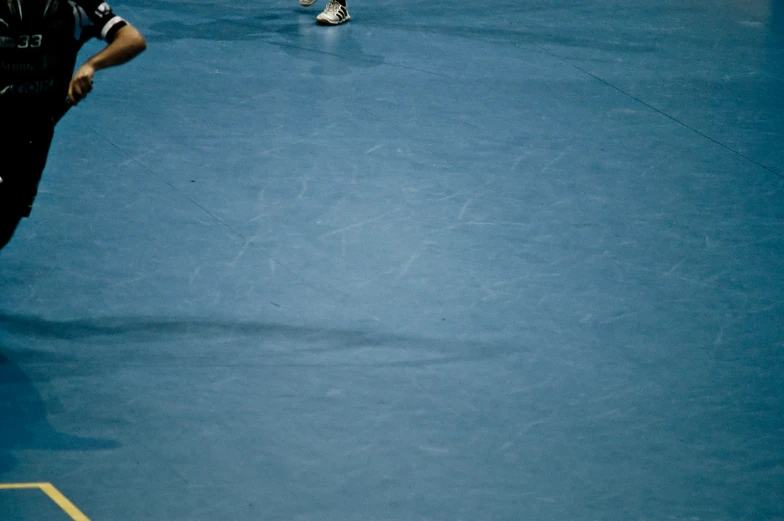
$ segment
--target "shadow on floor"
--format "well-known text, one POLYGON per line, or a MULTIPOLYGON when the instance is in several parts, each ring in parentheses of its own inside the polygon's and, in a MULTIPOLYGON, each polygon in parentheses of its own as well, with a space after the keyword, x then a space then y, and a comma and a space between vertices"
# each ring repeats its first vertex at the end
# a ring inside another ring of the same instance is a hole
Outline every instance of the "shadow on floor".
MULTIPOLYGON (((430 338, 379 332, 371 329, 340 329, 223 319, 148 317, 101 317, 65 320, 54 320, 28 315, 12 315, 0 312, 0 330, 23 337, 85 343, 90 338, 90 355, 68 360, 55 353, 48 353, 49 363, 60 363, 70 366, 112 368, 129 365, 226 366, 292 365, 321 366, 421 367, 454 362, 489 360, 520 352, 522 348, 516 345, 460 339, 430 338), (143 349, 144 344, 152 344, 153 348, 143 349)), ((17 352, 17 357, 27 356, 22 352, 17 352)))
POLYGON ((0 474, 12 470, 17 463, 12 451, 31 450, 70 451, 104 450, 116 448, 120 445, 116 441, 82 437, 74 434, 59 432, 48 422, 46 403, 32 380, 13 359, 4 353, 6 349, 0 344, 0 474))

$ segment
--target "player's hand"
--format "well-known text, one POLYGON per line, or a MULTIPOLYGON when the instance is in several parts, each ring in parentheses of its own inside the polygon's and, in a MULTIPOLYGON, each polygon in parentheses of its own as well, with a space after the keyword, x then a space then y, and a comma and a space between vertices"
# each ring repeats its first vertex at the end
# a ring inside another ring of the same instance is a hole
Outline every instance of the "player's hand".
POLYGON ((70 83, 68 91, 68 97, 71 103, 75 105, 81 100, 85 98, 88 93, 93 89, 93 77, 95 73, 94 67, 88 63, 86 63, 77 70, 70 83))

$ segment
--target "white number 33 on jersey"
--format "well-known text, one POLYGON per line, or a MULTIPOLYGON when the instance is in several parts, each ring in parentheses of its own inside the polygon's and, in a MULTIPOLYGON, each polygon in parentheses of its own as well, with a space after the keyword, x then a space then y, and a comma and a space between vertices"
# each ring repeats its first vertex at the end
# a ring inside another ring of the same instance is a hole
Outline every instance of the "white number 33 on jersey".
POLYGON ((41 46, 42 42, 42 34, 34 34, 32 35, 20 35, 18 41, 17 48, 23 49, 26 48, 37 48, 41 46))

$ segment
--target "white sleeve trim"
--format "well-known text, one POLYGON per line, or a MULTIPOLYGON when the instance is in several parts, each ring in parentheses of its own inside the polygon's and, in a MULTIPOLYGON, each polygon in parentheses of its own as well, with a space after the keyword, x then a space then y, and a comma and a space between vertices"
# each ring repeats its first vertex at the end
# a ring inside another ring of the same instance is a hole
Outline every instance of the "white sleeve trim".
POLYGON ((115 16, 109 20, 103 27, 100 34, 101 39, 105 40, 107 35, 112 28, 119 23, 125 22, 120 16, 115 16))

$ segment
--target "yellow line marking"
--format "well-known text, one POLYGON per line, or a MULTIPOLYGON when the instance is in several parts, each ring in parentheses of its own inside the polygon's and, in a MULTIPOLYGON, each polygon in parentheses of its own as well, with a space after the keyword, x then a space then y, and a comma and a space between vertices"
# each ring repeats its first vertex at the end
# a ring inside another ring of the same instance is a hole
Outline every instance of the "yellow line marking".
POLYGON ((75 521, 90 521, 83 513, 64 496, 52 485, 48 483, 42 484, 41 489, 64 511, 75 521))
POLYGON ((91 521, 83 513, 50 483, 10 483, 8 484, 0 484, 0 490, 5 489, 40 489, 66 513, 70 516, 73 521, 91 521))

